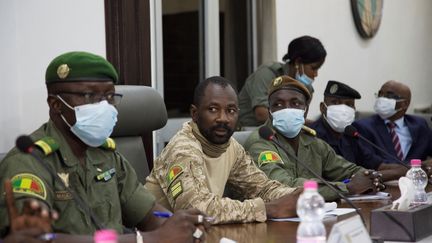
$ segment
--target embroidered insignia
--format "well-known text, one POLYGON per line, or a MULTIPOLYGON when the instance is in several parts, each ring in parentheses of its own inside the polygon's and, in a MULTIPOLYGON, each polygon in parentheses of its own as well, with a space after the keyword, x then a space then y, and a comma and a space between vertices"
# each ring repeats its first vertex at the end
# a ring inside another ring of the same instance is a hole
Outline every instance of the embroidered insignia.
POLYGON ((64 79, 69 75, 70 69, 67 64, 64 64, 60 65, 57 69, 57 74, 60 79, 64 79))
POLYGON ((29 195, 37 197, 42 199, 45 200, 47 195, 46 196, 46 191, 45 186, 41 179, 38 177, 32 174, 26 173, 21 173, 23 174, 18 174, 14 176, 11 180, 14 194, 15 193, 20 193, 29 195))
POLYGON ((183 167, 182 167, 179 165, 173 165, 169 170, 167 175, 166 177, 167 183, 168 188, 169 186, 177 177, 183 173, 183 167))
POLYGON ((170 188, 170 189, 173 200, 174 200, 183 192, 182 185, 181 181, 180 181, 176 183, 170 188))
POLYGON ((333 84, 330 88, 329 92, 332 94, 335 94, 337 92, 338 88, 338 84, 333 84))
POLYGON ((282 82, 282 77, 277 77, 279 78, 274 79, 272 84, 274 87, 279 86, 282 82))
POLYGON ((67 188, 68 186, 69 188, 69 174, 67 173, 57 173, 57 174, 61 179, 67 188))
POLYGON ((96 176, 96 180, 98 181, 102 181, 102 180, 106 182, 110 180, 112 178, 116 171, 115 168, 112 168, 96 176))
POLYGON ((259 167, 260 167, 265 164, 272 163, 282 163, 282 161, 280 157, 276 152, 272 151, 264 151, 260 153, 258 157, 258 163, 259 167))
POLYGON ((55 194, 55 200, 61 201, 70 200, 72 199, 72 194, 70 192, 66 191, 56 191, 55 194))

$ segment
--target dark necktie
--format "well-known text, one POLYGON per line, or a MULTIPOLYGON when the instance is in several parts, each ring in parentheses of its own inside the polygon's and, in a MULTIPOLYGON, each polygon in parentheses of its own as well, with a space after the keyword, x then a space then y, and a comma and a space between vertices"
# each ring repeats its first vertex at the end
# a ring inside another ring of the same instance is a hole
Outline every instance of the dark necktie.
POLYGON ((399 138, 395 130, 396 126, 396 124, 392 122, 388 122, 387 125, 389 127, 393 145, 398 158, 401 160, 403 160, 403 155, 401 147, 399 138))

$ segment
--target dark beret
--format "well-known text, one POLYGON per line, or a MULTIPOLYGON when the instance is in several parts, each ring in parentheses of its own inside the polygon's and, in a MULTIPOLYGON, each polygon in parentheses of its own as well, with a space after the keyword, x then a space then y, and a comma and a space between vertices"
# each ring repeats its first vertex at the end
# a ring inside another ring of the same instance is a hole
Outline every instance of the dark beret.
POLYGON ((268 92, 268 94, 269 98, 271 94, 279 90, 286 89, 293 89, 298 91, 304 94, 308 102, 311 98, 311 94, 306 86, 302 83, 297 80, 290 77, 286 75, 273 79, 269 87, 268 92))
POLYGON ((327 84, 326 88, 324 92, 324 96, 329 96, 341 98, 358 99, 362 98, 361 97, 360 93, 346 84, 337 81, 330 80, 327 84))
POLYGON ((46 84, 62 82, 96 81, 111 81, 117 84, 118 80, 118 75, 114 67, 103 57, 87 52, 67 52, 53 59, 47 68, 45 76, 46 84))

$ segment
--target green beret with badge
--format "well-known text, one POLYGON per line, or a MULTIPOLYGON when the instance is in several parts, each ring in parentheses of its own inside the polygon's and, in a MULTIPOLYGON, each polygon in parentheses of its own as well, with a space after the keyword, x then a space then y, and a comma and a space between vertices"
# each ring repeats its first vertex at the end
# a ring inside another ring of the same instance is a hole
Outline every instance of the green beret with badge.
POLYGON ((326 88, 324 92, 324 96, 328 96, 340 98, 353 99, 360 99, 361 97, 360 93, 356 90, 345 84, 337 81, 330 80, 327 84, 326 88))
POLYGON ((311 94, 306 86, 300 82, 286 75, 284 75, 276 78, 271 81, 268 91, 268 96, 279 90, 286 89, 296 90, 297 91, 304 94, 306 98, 307 101, 310 101, 312 97, 311 94))
POLYGON ((68 52, 57 57, 48 65, 45 76, 46 84, 65 82, 95 81, 110 81, 117 83, 119 78, 117 73, 112 64, 102 57, 88 52, 68 52))

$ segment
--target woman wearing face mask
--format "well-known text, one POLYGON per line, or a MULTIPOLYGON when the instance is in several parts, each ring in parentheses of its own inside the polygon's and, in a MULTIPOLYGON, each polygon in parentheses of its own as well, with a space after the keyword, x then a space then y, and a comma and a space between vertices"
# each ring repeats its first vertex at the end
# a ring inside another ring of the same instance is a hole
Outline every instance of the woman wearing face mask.
POLYGON ((272 80, 283 75, 287 75, 303 83, 312 95, 314 90, 312 84, 318 75, 318 71, 324 62, 327 54, 321 42, 316 38, 309 36, 302 36, 291 41, 288 47, 288 51, 282 59, 284 63, 276 62, 262 65, 253 73, 249 76, 239 94, 239 120, 240 126, 258 126, 264 123, 268 117, 268 103, 267 98, 268 94, 267 90, 272 80))

